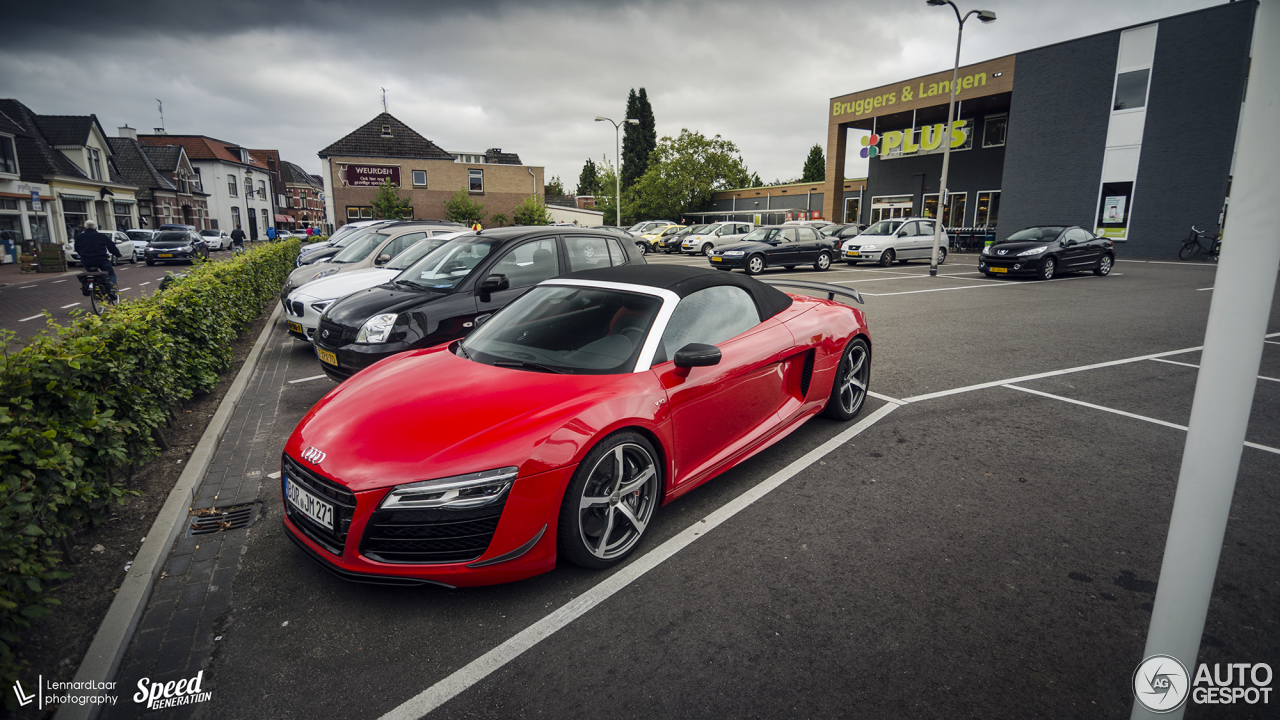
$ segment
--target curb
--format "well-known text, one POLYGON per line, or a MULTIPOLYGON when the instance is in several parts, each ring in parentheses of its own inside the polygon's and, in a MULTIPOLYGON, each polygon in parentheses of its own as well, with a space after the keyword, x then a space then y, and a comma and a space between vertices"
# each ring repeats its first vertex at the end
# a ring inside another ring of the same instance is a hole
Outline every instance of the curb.
MULTIPOLYGON (((211 463, 222 436, 254 372, 282 310, 281 305, 276 301, 274 310, 187 462, 186 466, 147 534, 146 538, 74 677, 74 682, 99 683, 113 680, 136 628, 159 573, 184 525, 197 490, 211 463)), ((54 716, 55 720, 91 720, 97 716, 103 706, 63 704, 54 716)))

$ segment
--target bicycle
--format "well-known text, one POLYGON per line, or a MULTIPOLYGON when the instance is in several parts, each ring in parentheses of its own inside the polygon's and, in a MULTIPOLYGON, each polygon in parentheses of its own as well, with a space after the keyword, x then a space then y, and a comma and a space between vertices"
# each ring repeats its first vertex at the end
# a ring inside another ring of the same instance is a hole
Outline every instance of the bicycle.
POLYGON ((1189 260, 1198 255, 1202 251, 1207 252, 1206 261, 1217 261, 1221 245, 1221 238, 1205 232, 1201 231, 1193 225, 1189 236, 1183 243, 1178 255, 1181 260, 1189 260), (1206 239, 1211 241, 1207 246, 1201 242, 1206 239))
POLYGON ((246 252, 245 248, 243 244, 234 244, 233 247, 233 251, 236 256, 244 254, 246 252))
POLYGON ((83 295, 89 298, 91 312, 99 316, 104 308, 119 305, 119 297, 109 280, 108 272, 101 271, 89 271, 78 274, 78 278, 81 284, 81 290, 83 295))

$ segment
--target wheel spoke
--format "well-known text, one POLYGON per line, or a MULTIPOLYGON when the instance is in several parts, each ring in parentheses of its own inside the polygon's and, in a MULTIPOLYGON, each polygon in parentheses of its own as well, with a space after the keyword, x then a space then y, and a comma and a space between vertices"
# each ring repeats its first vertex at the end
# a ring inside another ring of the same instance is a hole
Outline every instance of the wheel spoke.
POLYGON ((849 372, 850 377, 854 376, 861 371, 866 358, 865 354, 860 353, 857 360, 850 369, 849 372))
POLYGON ((619 504, 615 509, 624 516, 633 527, 637 533, 642 533, 646 527, 646 523, 637 518, 630 507, 625 504, 619 504))
POLYGON ((602 507, 608 507, 610 501, 610 497, 599 497, 583 496, 580 501, 579 506, 579 510, 583 510, 591 508, 602 507))
POLYGON ((625 475, 625 459, 623 451, 623 446, 619 446, 614 451, 614 471, 613 484, 611 493, 616 491, 622 483, 625 475))
POLYGON ((624 496, 641 489, 656 473, 655 468, 651 466, 647 467, 634 478, 618 489, 619 496, 624 496))
POLYGON ((604 558, 606 553, 608 541, 613 529, 615 513, 613 508, 606 511, 606 522, 605 527, 600 536, 599 541, 594 548, 592 548, 593 553, 599 557, 604 558))

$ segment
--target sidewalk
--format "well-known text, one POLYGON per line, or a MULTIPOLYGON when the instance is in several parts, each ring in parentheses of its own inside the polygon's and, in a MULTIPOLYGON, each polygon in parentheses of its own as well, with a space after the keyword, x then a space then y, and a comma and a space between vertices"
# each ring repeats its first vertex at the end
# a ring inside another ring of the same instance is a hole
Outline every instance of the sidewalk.
POLYGON ((0 287, 7 285, 25 284, 36 281, 57 279, 77 274, 83 270, 79 266, 69 268, 68 272, 60 273, 23 273, 19 264, 15 263, 0 264, 0 287))

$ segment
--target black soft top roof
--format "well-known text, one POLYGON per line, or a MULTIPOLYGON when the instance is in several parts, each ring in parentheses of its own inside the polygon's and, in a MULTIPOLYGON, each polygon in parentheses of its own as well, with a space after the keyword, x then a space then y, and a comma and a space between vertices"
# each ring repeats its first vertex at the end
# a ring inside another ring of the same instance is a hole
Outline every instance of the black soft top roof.
POLYGON ((781 291, 747 276, 716 270, 676 265, 631 265, 583 271, 569 274, 561 278, 588 281, 602 281, 640 285, 668 290, 683 298, 702 289, 718 286, 734 286, 743 289, 753 297, 762 320, 770 318, 792 305, 792 298, 781 291))

